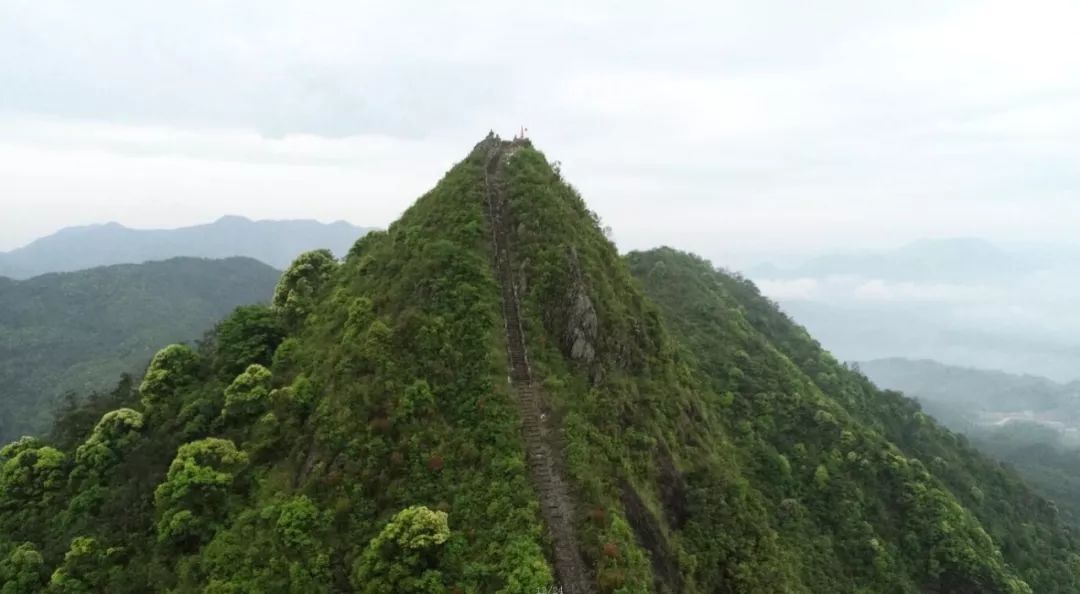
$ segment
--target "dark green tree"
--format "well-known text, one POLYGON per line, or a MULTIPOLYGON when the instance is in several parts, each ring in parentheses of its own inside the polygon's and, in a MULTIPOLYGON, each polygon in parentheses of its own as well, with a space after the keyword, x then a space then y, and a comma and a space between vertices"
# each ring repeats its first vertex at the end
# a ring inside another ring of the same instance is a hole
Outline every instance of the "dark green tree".
POLYGON ((46 582, 48 576, 43 558, 41 554, 32 543, 22 543, 9 552, 6 557, 0 559, 0 594, 35 594, 41 591, 46 582))
POLYGON ((260 305, 240 306, 219 324, 215 333, 215 363, 225 378, 233 378, 249 366, 255 364, 269 367, 276 350, 285 337, 285 332, 278 314, 271 308, 260 305))

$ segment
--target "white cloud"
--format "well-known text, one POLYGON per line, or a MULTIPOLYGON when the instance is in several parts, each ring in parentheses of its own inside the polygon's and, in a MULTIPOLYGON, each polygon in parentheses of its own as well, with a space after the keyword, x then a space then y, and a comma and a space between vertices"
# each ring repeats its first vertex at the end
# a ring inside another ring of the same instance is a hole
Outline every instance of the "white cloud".
POLYGON ((773 299, 780 300, 813 300, 822 297, 822 282, 817 279, 809 278, 799 279, 761 279, 755 283, 763 293, 773 299))
POLYGON ((921 302, 948 303, 961 303, 982 302, 995 297, 996 290, 985 286, 936 283, 890 282, 878 279, 874 279, 860 283, 852 290, 851 295, 854 299, 864 301, 884 301, 914 303, 921 302))
POLYGON ((860 277, 855 275, 830 275, 818 278, 810 277, 790 279, 759 278, 754 280, 764 295, 780 301, 816 301, 838 305, 849 305, 860 303, 895 303, 916 304, 920 303, 951 304, 993 303, 1001 300, 1005 294, 1002 288, 976 284, 964 284, 921 282, 900 282, 860 277))
POLYGON ((886 246, 921 236, 969 235, 996 238, 1070 238, 1080 221, 1080 128, 1080 41, 1071 30, 1079 9, 1068 1, 871 3, 840 0, 813 3, 722 1, 664 6, 645 3, 425 3, 239 1, 150 4, 118 0, 96 3, 14 1, 0 4, 0 136, 7 163, 0 163, 0 206, 17 215, 0 218, 0 249, 8 249, 63 225, 116 219, 135 226, 166 226, 206 220, 228 212, 256 217, 310 216, 386 225, 491 127, 508 134, 524 123, 629 249, 671 243, 734 267, 779 253, 802 253, 852 245, 886 246))

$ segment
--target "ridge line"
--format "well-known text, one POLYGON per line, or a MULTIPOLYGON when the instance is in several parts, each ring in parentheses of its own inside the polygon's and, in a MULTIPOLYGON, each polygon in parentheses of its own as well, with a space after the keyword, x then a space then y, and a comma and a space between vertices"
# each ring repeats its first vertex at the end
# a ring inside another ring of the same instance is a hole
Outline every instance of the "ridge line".
POLYGON ((511 266, 508 209, 503 190, 494 178, 498 177, 509 146, 515 146, 491 135, 487 140, 496 143, 488 149, 484 172, 487 214, 492 233, 493 267, 500 289, 509 368, 508 382, 521 417, 526 449, 526 461, 531 481, 539 499, 540 509, 552 546, 552 563, 561 593, 566 594, 590 594, 594 589, 578 544, 573 523, 575 506, 552 446, 553 428, 549 426, 549 416, 542 412, 542 388, 534 381, 524 338, 524 327, 520 316, 519 297, 511 266))

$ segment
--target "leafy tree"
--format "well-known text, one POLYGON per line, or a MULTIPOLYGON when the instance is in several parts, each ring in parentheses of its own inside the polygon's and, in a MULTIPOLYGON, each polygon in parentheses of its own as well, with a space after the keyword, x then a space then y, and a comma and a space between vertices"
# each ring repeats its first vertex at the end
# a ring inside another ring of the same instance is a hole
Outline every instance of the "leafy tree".
POLYGON ((258 364, 251 364, 244 372, 237 376, 225 391, 225 401, 224 414, 227 419, 233 421, 253 418, 264 412, 268 407, 272 375, 270 370, 258 364))
POLYGON ((95 427, 89 438, 76 450, 75 461, 78 466, 90 472, 101 472, 117 462, 122 452, 130 448, 139 437, 144 423, 142 414, 129 408, 123 408, 105 414, 95 427))
POLYGON ((253 364, 270 366, 275 352, 285 337, 285 332, 277 313, 269 307, 258 305, 240 306, 220 323, 215 331, 216 347, 215 359, 217 366, 226 378, 234 377, 253 364))
POLYGON ((256 512, 243 512, 228 529, 221 532, 203 549, 201 569, 209 575, 207 592, 212 594, 220 592, 330 592, 332 583, 330 572, 330 551, 324 542, 329 524, 327 514, 319 510, 312 500, 304 495, 268 503, 256 512))
POLYGON ((43 558, 41 554, 32 543, 22 543, 9 552, 6 557, 0 560, 0 594, 35 594, 41 591, 48 576, 43 558))
POLYGON ((105 414, 120 408, 130 408, 140 405, 137 383, 131 375, 124 373, 110 392, 95 391, 85 398, 73 393, 67 394, 63 406, 56 411, 52 429, 48 435, 47 441, 63 451, 73 450, 84 441, 105 414))
POLYGON ((96 539, 84 536, 73 539, 61 565, 53 572, 49 584, 48 592, 59 594, 88 594, 108 591, 111 559, 119 550, 102 548, 96 539))
POLYGON ((216 438, 208 438, 181 446, 169 469, 165 480, 155 491, 155 504, 158 511, 157 534, 160 543, 181 549, 187 549, 207 541, 219 527, 227 512, 228 497, 237 471, 247 463, 247 455, 237 449, 231 441, 216 438))
POLYGON ((66 457, 63 452, 42 444, 33 438, 24 438, 3 448, 0 453, 0 508, 39 507, 46 507, 62 487, 66 478, 66 457))
POLYGON ((446 591, 442 574, 439 570, 439 554, 450 533, 445 512, 433 511, 423 506, 413 506, 398 513, 366 547, 355 564, 352 583, 358 590, 367 594, 384 594, 399 593, 434 594, 446 591))
POLYGON ((282 315, 288 325, 293 326, 303 321, 315 305, 315 298, 331 278, 338 265, 331 252, 325 249, 310 251, 302 254, 292 263, 279 280, 273 298, 273 305, 282 315))
POLYGON ((194 380, 199 361, 197 356, 187 345, 173 344, 161 350, 154 356, 139 388, 144 406, 149 409, 170 402, 180 388, 194 380))

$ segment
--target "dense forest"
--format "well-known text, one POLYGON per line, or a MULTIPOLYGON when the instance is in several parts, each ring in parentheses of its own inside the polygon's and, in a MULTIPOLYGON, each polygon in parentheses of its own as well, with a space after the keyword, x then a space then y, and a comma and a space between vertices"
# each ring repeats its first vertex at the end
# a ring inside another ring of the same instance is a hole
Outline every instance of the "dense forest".
POLYGON ((218 260, 178 258, 165 261, 104 267, 69 273, 48 274, 20 282, 0 277, 0 403, 0 443, 47 430, 53 412, 65 394, 81 394, 111 387, 123 373, 140 372, 161 344, 194 340, 238 305, 268 301, 280 272, 247 257, 218 260))
POLYGON ((1016 375, 993 371, 956 367, 933 362, 898 359, 883 359, 859 363, 859 368, 878 385, 897 389, 919 400, 926 410, 948 427, 965 435, 982 451, 1013 466, 1041 494, 1054 501, 1066 519, 1075 526, 1080 526, 1080 424, 1080 383, 1061 384, 1042 377, 1016 375))
POLYGON ((589 576, 583 592, 994 593, 998 594, 1080 592, 1080 548, 1050 502, 1034 494, 1014 473, 985 458, 899 393, 879 390, 862 375, 841 365, 746 281, 691 255, 665 248, 621 257, 579 195, 531 144, 487 138, 388 229, 359 239, 342 262, 323 251, 305 253, 280 277, 272 305, 238 308, 195 348, 176 344, 160 349, 144 374, 65 412, 48 439, 21 439, 0 450, 0 576, 5 592, 539 592, 555 587, 560 577, 526 453, 523 421, 508 382, 508 338, 521 331, 561 474, 572 489, 571 525, 589 576), (492 236, 504 231, 512 253, 512 285, 493 267, 492 236), (496 215, 492 195, 505 202, 496 215))

